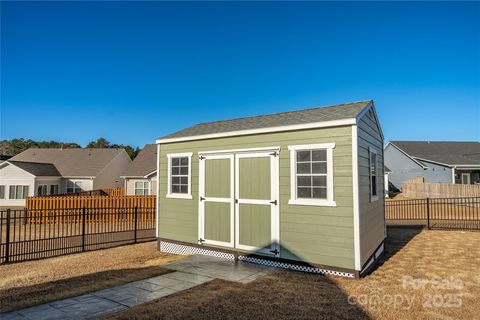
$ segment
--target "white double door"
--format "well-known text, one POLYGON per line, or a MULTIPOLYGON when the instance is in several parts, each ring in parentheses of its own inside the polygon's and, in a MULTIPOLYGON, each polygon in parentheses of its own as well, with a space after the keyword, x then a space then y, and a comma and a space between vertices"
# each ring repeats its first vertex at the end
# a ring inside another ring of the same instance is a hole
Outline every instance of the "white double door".
POLYGON ((280 249, 279 244, 279 157, 277 151, 261 152, 200 155, 199 188, 199 242, 213 245, 233 248, 265 254, 274 255, 278 254, 280 249))

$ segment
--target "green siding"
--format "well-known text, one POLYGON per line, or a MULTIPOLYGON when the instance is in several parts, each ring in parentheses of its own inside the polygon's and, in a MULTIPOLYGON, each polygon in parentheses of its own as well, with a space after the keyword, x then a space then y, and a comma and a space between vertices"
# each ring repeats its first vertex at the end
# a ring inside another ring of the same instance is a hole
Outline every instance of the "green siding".
POLYGON ((281 146, 279 171, 280 189, 280 233, 281 257, 302 261, 354 269, 352 164, 352 132, 350 126, 338 127, 234 137, 165 144, 161 145, 159 178, 160 182, 159 198, 160 204, 159 232, 161 238, 197 243, 198 237, 198 172, 199 165, 198 152, 207 151, 281 146), (327 143, 336 143, 333 153, 334 159, 334 199, 338 207, 326 207, 289 205, 290 191, 290 158, 288 145, 327 143), (192 163, 192 190, 193 200, 175 199, 166 198, 167 188, 167 153, 193 152, 192 163))
POLYGON ((230 203, 207 202, 205 204, 205 239, 226 242, 230 242, 230 203))
POLYGON ((257 247, 270 247, 271 237, 271 205, 244 204, 240 204, 239 225, 239 242, 241 245, 245 245, 257 247))
POLYGON ((383 141, 374 118, 367 112, 360 120, 358 126, 358 158, 359 180, 359 194, 360 238, 361 264, 363 265, 372 254, 384 238, 385 231, 384 208, 384 180, 383 141), (369 148, 377 151, 377 168, 378 176, 377 180, 378 188, 378 200, 371 202, 370 197, 369 153, 369 148))

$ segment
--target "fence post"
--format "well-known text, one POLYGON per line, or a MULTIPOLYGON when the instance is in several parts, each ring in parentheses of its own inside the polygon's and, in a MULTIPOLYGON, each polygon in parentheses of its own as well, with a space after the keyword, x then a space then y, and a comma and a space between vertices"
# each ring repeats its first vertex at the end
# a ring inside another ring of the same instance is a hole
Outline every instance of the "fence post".
POLYGON ((85 227, 86 213, 86 209, 84 206, 82 209, 82 252, 86 251, 85 250, 85 227))
POLYGON ((10 244, 10 225, 11 213, 11 209, 7 209, 6 214, 6 241, 5 258, 5 262, 9 262, 10 244))
POLYGON ((427 227, 430 231, 430 198, 425 199, 427 200, 427 227))
POLYGON ((28 211, 26 207, 24 209, 24 224, 27 224, 28 222, 28 211))
POLYGON ((137 222, 138 212, 138 208, 139 207, 135 206, 134 211, 134 243, 137 243, 137 222))

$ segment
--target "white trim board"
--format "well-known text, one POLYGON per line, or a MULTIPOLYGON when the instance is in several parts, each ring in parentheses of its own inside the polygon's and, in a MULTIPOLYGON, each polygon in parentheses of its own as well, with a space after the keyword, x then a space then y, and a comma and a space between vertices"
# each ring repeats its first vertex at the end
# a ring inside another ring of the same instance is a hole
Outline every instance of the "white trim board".
POLYGON ((248 135, 286 131, 293 131, 298 130, 320 128, 340 126, 348 125, 352 125, 356 124, 357 118, 347 118, 349 119, 336 120, 319 122, 303 124, 284 126, 280 126, 264 128, 253 129, 233 131, 226 132, 184 137, 172 138, 167 138, 157 139, 155 143, 159 144, 177 142, 199 140, 226 137, 248 135))
POLYGON ((360 217, 359 194, 359 181, 358 158, 358 129, 355 124, 352 128, 352 167, 353 201, 353 213, 354 235, 354 246, 355 266, 355 270, 360 271, 361 269, 361 254, 360 231, 360 217))

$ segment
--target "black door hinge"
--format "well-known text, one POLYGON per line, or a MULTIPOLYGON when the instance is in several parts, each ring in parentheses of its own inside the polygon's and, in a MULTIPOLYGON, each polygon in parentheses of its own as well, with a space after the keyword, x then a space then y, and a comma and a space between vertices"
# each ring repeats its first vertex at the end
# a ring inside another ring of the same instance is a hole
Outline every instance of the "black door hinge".
POLYGON ((278 154, 276 151, 272 153, 269 155, 273 155, 275 158, 278 154))
POLYGON ((238 203, 238 199, 235 199, 235 203, 239 204, 238 203))
POLYGON ((270 201, 271 204, 277 205, 277 200, 273 200, 275 201, 270 201))
POLYGON ((206 158, 203 156, 199 156, 200 161, 201 160, 204 160, 206 158))
POLYGON ((272 250, 269 251, 272 252, 275 256, 279 254, 279 251, 276 249, 272 250))
POLYGON ((206 199, 204 197, 200 197, 200 201, 204 201, 206 199))
POLYGON ((204 241, 205 243, 205 239, 199 238, 198 241, 200 244, 203 244, 204 241))

